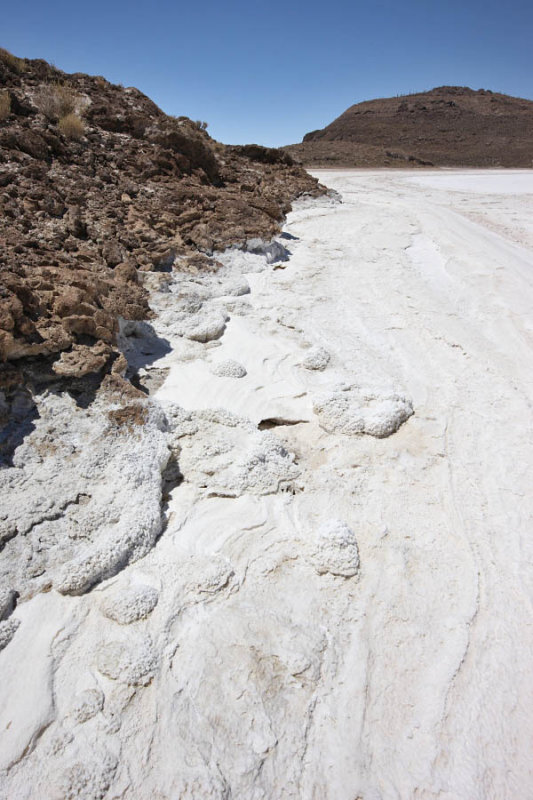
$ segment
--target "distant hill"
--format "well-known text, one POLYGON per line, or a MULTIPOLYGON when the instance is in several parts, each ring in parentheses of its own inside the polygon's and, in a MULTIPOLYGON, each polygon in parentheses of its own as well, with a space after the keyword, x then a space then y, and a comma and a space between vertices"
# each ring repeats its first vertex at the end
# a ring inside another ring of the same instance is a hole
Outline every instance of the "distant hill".
POLYGON ((509 96, 482 89, 476 91, 466 87, 442 86, 423 93, 366 101, 352 106, 325 128, 305 134, 302 144, 290 145, 284 148, 307 166, 402 166, 533 167, 533 101, 509 96))

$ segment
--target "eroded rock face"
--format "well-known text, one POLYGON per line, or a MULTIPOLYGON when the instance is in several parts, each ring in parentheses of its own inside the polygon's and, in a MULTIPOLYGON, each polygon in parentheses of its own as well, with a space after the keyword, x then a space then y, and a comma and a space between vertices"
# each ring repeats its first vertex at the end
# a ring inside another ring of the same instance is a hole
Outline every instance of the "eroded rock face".
MULTIPOLYGON (((10 111, 0 123, 0 272, 0 362, 18 362, 32 358, 46 359, 49 377, 77 378, 109 372, 115 359, 119 317, 129 320, 144 320, 151 314, 138 272, 167 272, 175 268, 192 271, 217 268, 210 255, 231 245, 242 246, 258 237, 269 240, 277 231, 293 199, 302 193, 321 194, 319 184, 283 153, 257 146, 227 147, 212 140, 202 127, 185 117, 169 117, 138 90, 112 85, 103 78, 79 74, 68 75, 43 61, 19 60, 2 51, 0 55, 0 83, 9 97, 10 111), (57 121, 68 105, 81 119, 81 136, 66 138, 57 121)), ((207 330, 190 330, 190 337, 202 341, 220 334, 220 324, 214 322, 207 330)))

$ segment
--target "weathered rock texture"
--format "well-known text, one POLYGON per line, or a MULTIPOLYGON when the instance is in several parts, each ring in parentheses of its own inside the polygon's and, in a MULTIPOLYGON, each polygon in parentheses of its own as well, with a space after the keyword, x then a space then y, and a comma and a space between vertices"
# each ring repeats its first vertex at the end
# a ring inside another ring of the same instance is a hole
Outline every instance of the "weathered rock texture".
MULTIPOLYGON (((169 117, 137 89, 113 85, 101 77, 64 73, 41 60, 22 60, 0 50, 0 187, 0 362, 17 362, 18 371, 26 369, 28 358, 39 357, 43 376, 70 380, 107 373, 117 359, 118 317, 138 321, 150 315, 139 272, 213 268, 212 252, 259 237, 269 240, 278 229, 294 198, 303 193, 320 194, 317 181, 293 164, 290 155, 253 145, 229 148, 212 140, 201 125, 183 117, 169 117)), ((0 389, 29 380, 4 370, 0 389)), ((124 364, 115 364, 115 373, 120 373, 124 364)))
POLYGON ((444 86, 427 92, 391 98, 371 100, 353 105, 324 129, 305 134, 302 144, 288 145, 287 150, 307 166, 496 166, 531 167, 533 162, 533 101, 514 97, 482 89, 475 91, 466 87, 444 86))

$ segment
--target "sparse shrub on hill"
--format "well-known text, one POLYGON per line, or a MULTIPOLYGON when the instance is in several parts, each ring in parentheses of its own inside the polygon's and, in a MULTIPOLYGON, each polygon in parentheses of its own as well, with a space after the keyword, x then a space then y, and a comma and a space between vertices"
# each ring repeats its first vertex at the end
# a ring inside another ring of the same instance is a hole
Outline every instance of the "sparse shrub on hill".
POLYGON ((6 119, 9 114, 11 110, 11 100, 10 96, 7 91, 2 91, 0 94, 0 121, 6 119))
POLYGON ((18 74, 21 74, 25 72, 27 68, 27 66, 24 59, 19 58, 15 56, 4 48, 0 48, 0 59, 7 63, 12 70, 18 74))
POLYGON ((62 117, 61 118, 58 123, 58 127, 61 132, 67 139, 78 140, 84 135, 84 124, 78 115, 73 112, 62 117))
POLYGON ((77 112, 81 101, 79 94, 70 86, 62 84, 51 84, 46 86, 42 89, 38 99, 38 105, 41 112, 52 121, 64 118, 77 112))
POLYGON ((208 122, 204 121, 197 120, 195 123, 195 124, 199 130, 201 130, 205 131, 208 127, 208 122))

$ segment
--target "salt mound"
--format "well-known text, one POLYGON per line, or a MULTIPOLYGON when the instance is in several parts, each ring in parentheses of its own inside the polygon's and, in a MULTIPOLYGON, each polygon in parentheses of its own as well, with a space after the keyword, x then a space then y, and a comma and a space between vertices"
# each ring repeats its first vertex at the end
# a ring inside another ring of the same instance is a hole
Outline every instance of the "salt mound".
POLYGON ((239 297, 250 293, 250 286, 248 282, 244 277, 240 279, 236 279, 228 283, 223 285, 222 290, 223 296, 230 296, 239 297))
POLYGON ((363 392, 356 389, 351 389, 345 392, 336 393, 324 399, 317 400, 312 407, 318 417, 320 426, 329 433, 339 433, 347 435, 367 434, 379 438, 385 438, 396 432, 399 428, 414 412, 411 401, 404 396, 394 393, 382 395, 363 392))
POLYGON ((336 576, 351 577, 357 575, 359 568, 359 554, 355 534, 347 524, 337 519, 331 519, 322 525, 318 531, 317 538, 317 547, 314 557, 315 568, 319 574, 329 573, 336 576))
POLYGON ((127 625, 144 618, 148 616, 156 606, 159 596, 158 592, 154 587, 143 585, 138 585, 128 588, 121 592, 117 590, 108 596, 104 597, 101 607, 102 613, 107 617, 123 625, 127 625))
MULTIPOLYGON (((220 338, 224 332, 229 315, 211 302, 213 296, 224 290, 220 288, 218 293, 197 284, 192 284, 176 281, 169 285, 169 292, 165 294, 158 294, 155 304, 158 314, 156 326, 158 334, 165 338, 171 339, 178 336, 202 343, 220 338)), ((244 291, 244 286, 239 287, 244 291)))
POLYGON ((133 686, 147 686, 154 677, 158 661, 156 652, 149 636, 125 642, 115 641, 106 644, 98 651, 96 664, 99 671, 110 679, 133 686))
POLYGON ((171 441, 171 446, 179 449, 180 469, 186 481, 217 495, 235 497, 245 493, 258 494, 270 494, 291 486, 300 471, 294 462, 295 456, 286 450, 280 440, 272 433, 260 430, 249 420, 242 418, 223 409, 209 409, 196 412, 180 412, 175 408, 169 410, 168 415, 174 437, 171 441))
POLYGON ((189 560, 189 568, 191 575, 186 587, 187 591, 196 596, 204 594, 210 595, 214 595, 227 586, 235 574, 234 568, 229 560, 216 554, 202 557, 197 556, 193 557, 189 560))
POLYGON ((302 366, 309 370, 323 371, 327 366, 331 358, 329 353, 323 348, 318 347, 316 348, 312 348, 307 355, 302 361, 302 366))
POLYGON ((99 747, 100 752, 91 754, 91 759, 83 758, 67 765, 51 775, 52 797, 63 800, 102 800, 107 793, 115 776, 118 764, 117 757, 99 747))
POLYGON ((87 689, 81 692, 76 697, 72 709, 72 714, 75 720, 79 723, 83 723, 91 719, 103 709, 104 701, 104 693, 98 688, 87 689))
POLYGON ((205 343, 212 340, 220 338, 224 332, 226 325, 226 316, 216 310, 212 309, 205 313, 200 313, 192 315, 175 326, 176 330, 178 334, 194 341, 205 343))
POLYGON ((96 401, 87 409, 78 408, 68 395, 50 395, 38 399, 39 418, 35 422, 35 429, 16 450, 13 467, 0 471, 0 489, 6 499, 2 511, 4 524, 15 533, 4 547, 0 564, 0 584, 12 586, 22 597, 52 585, 63 594, 78 594, 84 592, 101 579, 110 576, 151 549, 161 530, 162 522, 161 495, 162 475, 170 455, 167 445, 166 419, 156 404, 133 404, 114 410, 96 401))
POLYGON ((233 360, 230 359, 211 365, 211 372, 216 376, 220 377, 241 378, 246 376, 247 372, 243 365, 233 360))

